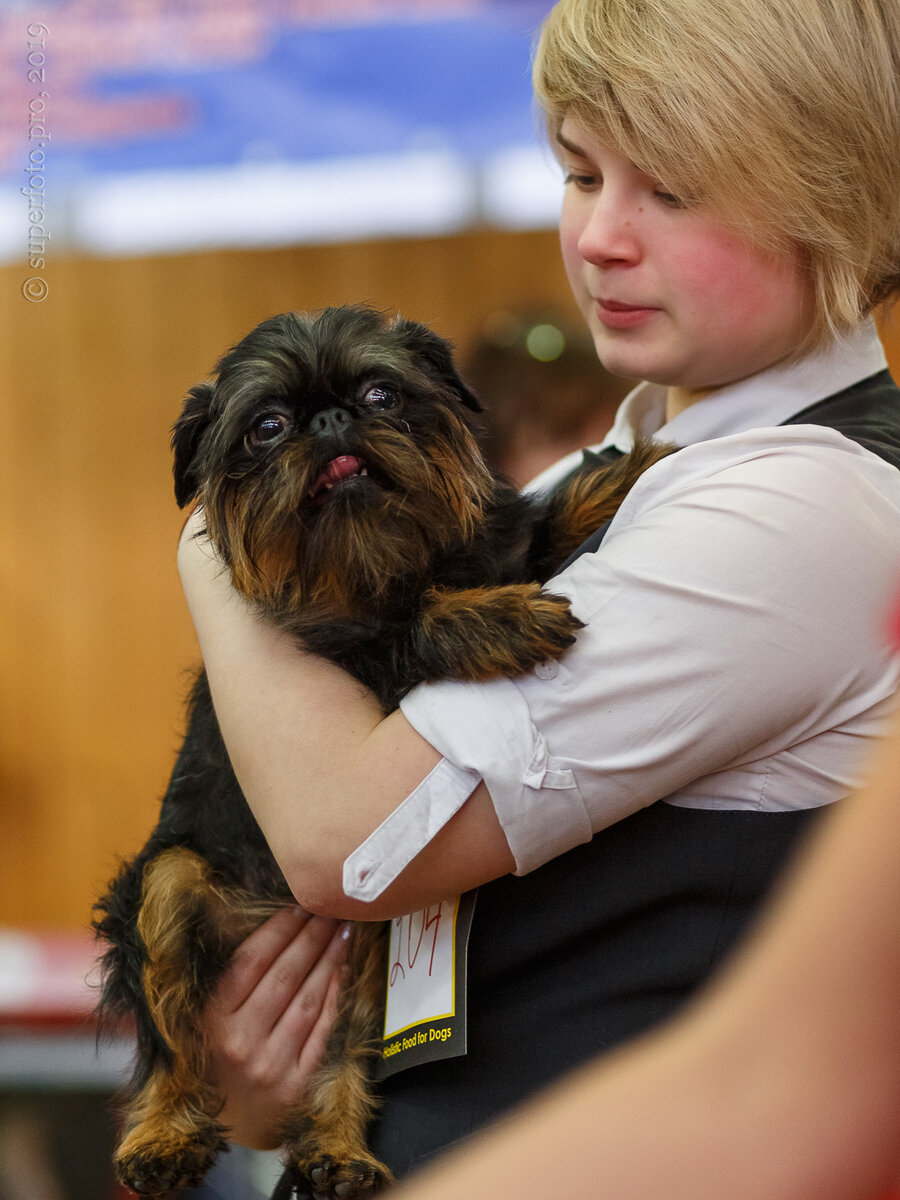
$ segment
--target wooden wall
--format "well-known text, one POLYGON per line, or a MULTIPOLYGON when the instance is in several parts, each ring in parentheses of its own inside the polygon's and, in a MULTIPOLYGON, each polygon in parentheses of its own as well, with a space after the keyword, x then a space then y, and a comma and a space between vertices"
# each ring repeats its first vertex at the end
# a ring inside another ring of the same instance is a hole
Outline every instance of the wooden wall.
MULTIPOLYGON (((489 313, 550 303, 572 310, 553 233, 507 235, 477 231, 457 238, 119 260, 48 258, 46 299, 34 304, 23 297, 24 266, 0 270, 0 419, 5 452, 0 473, 0 925, 84 927, 92 901, 115 868, 116 857, 136 850, 152 824, 180 734, 182 702, 196 651, 173 562, 180 519, 171 494, 168 436, 188 385, 206 376, 219 354, 262 318, 285 309, 364 301, 426 320, 465 350, 489 313)), ((900 373, 900 336, 890 344, 896 373, 900 373)))

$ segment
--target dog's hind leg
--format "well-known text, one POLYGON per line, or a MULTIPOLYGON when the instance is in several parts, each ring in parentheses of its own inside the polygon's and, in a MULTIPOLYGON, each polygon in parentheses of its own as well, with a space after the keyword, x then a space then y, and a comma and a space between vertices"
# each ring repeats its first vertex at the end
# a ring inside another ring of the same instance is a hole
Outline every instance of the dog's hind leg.
POLYGON ((371 1069, 374 1057, 373 1042, 383 1014, 383 994, 386 983, 386 939, 384 925, 354 925, 347 968, 348 986, 340 993, 338 1014, 322 1066, 310 1082, 302 1106, 289 1119, 283 1129, 289 1177, 300 1186, 297 1194, 337 1200, 346 1200, 375 1192, 394 1180, 389 1170, 368 1151, 366 1140, 367 1127, 376 1109, 371 1080, 371 1069))
POLYGON ((225 1131, 216 1120, 223 1102, 206 1079, 206 1050, 198 1019, 212 987, 237 943, 278 905, 242 904, 244 895, 215 885, 207 862, 189 850, 177 848, 162 853, 145 867, 138 930, 146 952, 143 987, 147 1010, 168 1051, 168 1062, 157 1062, 146 1081, 126 1108, 125 1135, 115 1157, 120 1180, 137 1193, 157 1196, 200 1183, 220 1150, 226 1148, 225 1131))
POLYGON ((183 1071, 158 1068, 128 1108, 125 1137, 116 1153, 116 1168, 120 1181, 140 1195, 163 1196, 186 1187, 199 1186, 220 1151, 227 1148, 222 1129, 215 1123, 214 1114, 222 1103, 189 1069, 183 1071))

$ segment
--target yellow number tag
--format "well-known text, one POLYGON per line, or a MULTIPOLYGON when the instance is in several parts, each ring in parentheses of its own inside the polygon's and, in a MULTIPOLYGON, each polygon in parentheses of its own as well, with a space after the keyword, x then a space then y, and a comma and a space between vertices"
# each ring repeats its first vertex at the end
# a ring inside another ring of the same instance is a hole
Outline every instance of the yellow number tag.
POLYGON ((476 895, 474 891, 395 919, 391 922, 384 1034, 380 1074, 382 1078, 413 1065, 466 1053, 466 951, 476 895))

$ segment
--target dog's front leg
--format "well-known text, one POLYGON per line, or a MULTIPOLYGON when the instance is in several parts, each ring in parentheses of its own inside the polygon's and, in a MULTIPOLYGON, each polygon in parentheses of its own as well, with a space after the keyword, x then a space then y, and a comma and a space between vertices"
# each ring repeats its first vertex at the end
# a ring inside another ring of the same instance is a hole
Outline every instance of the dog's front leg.
POLYGON ((573 643, 582 623, 572 614, 566 597, 545 591, 536 583, 454 590, 435 587, 427 593, 418 624, 413 633, 413 661, 422 667, 422 677, 428 680, 451 678, 476 681, 495 677, 520 675, 542 662, 557 658, 573 643))
POLYGON ((613 462, 593 468, 589 457, 584 466, 551 493, 545 504, 540 541, 545 545, 535 566, 538 578, 545 579, 562 565, 588 539, 614 516, 631 489, 644 472, 675 450, 673 445, 638 439, 632 451, 613 462))

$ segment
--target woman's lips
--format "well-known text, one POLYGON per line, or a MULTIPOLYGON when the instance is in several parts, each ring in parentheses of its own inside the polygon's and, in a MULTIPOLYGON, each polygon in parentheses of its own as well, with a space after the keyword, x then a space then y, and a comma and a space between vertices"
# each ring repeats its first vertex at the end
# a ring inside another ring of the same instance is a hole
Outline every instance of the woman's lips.
POLYGON ((601 299, 596 301, 596 308, 598 317, 602 324, 613 329, 627 329, 635 327, 647 320, 660 310, 650 306, 631 305, 612 299, 601 299))

